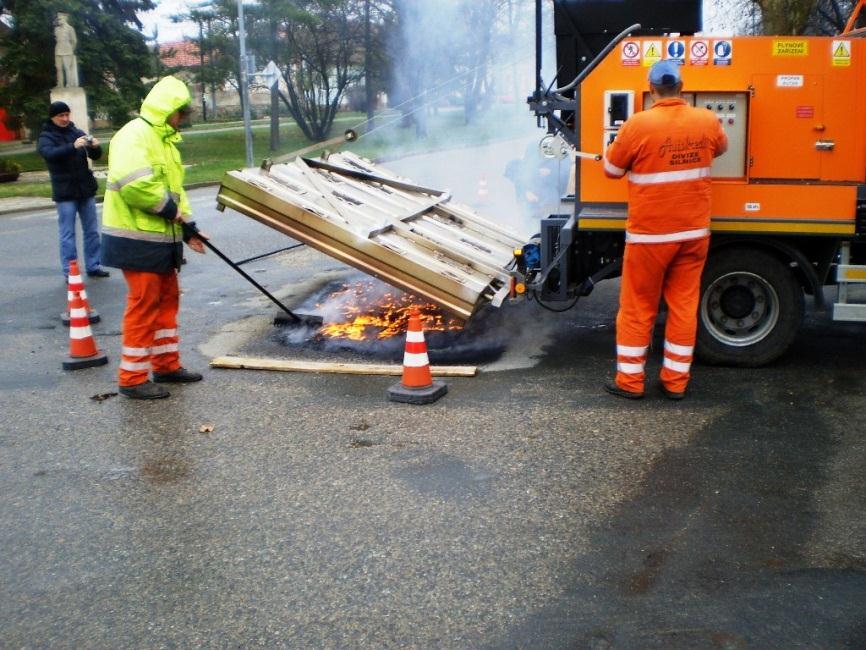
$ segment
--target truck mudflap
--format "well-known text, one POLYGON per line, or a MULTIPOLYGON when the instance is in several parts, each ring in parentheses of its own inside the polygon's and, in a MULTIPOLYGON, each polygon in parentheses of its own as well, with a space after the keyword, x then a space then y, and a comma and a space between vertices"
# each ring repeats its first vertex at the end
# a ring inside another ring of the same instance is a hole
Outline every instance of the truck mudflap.
POLYGON ((332 154, 326 161, 298 158, 291 162, 228 172, 223 179, 217 198, 218 203, 256 220, 391 285, 426 298, 459 318, 468 319, 484 303, 499 307, 512 289, 510 267, 514 250, 525 243, 522 238, 467 207, 452 202, 449 192, 420 186, 352 153, 332 154))

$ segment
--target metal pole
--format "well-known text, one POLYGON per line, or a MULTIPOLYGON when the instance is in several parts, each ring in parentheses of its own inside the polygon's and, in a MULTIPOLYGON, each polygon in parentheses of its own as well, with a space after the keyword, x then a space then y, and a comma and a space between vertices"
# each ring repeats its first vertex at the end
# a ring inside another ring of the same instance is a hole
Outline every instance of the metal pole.
POLYGON ((253 167, 253 149, 248 88, 248 70, 245 39, 245 30, 243 6, 243 0, 237 0, 238 9, 239 31, 240 61, 241 68, 240 75, 241 94, 243 105, 243 114, 245 138, 246 167, 253 167))
POLYGON ((200 72, 201 91, 202 113, 203 122, 207 122, 207 113, 206 90, 205 78, 204 57, 204 42, 203 21, 200 17, 199 22, 199 31, 200 39, 199 43, 200 63, 200 72))
POLYGON ((535 47, 536 71, 536 85, 535 89, 538 94, 543 90, 543 83, 541 74, 542 70, 542 45, 541 41, 542 31, 542 4, 541 0, 536 0, 535 7, 535 34, 536 38, 535 47))

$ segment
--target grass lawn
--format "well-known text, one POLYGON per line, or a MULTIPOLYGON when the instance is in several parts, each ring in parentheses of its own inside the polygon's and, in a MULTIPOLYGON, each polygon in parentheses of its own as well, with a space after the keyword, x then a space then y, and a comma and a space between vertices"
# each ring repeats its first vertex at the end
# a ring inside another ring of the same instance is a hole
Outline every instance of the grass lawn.
MULTIPOLYGON (((526 128, 532 118, 528 110, 494 108, 480 116, 476 124, 467 126, 463 122, 463 112, 459 109, 444 109, 428 116, 428 135, 423 138, 416 137, 414 128, 400 127, 400 114, 384 114, 376 117, 375 128, 355 142, 346 144, 342 149, 352 151, 369 158, 392 158, 420 152, 471 145, 509 137, 526 128)), ((183 133, 184 140, 180 147, 186 169, 186 184, 219 181, 225 171, 245 167, 244 133, 238 122, 197 124, 183 133)), ((270 131, 267 120, 257 120, 253 126, 253 160, 256 165, 269 156, 274 158, 311 145, 297 126, 287 118, 282 118, 280 151, 269 152, 270 131)), ((51 197, 50 182, 24 182, 0 183, 0 198, 19 196, 51 197)), ((34 151, 5 156, 21 164, 23 171, 46 170, 44 160, 34 151)), ((358 113, 341 113, 332 128, 332 137, 364 123, 365 115, 358 113)), ((105 153, 96 166, 104 166, 107 161, 107 147, 105 153)), ((101 179, 98 195, 103 194, 105 182, 101 179)), ((320 149, 303 155, 314 157, 320 154, 320 149)), ((104 142, 110 134, 100 134, 104 142)))

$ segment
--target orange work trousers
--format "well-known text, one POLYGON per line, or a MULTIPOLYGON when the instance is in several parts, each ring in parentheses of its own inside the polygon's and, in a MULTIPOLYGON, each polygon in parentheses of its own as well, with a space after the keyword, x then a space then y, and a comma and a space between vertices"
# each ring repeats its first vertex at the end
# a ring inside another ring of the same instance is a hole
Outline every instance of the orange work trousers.
POLYGON ((180 366, 177 327, 177 314, 179 306, 179 292, 177 272, 159 273, 123 270, 128 287, 127 303, 123 321, 121 361, 119 372, 119 386, 132 386, 147 382, 148 372, 167 373, 177 370, 180 366))
POLYGON ((619 307, 616 323, 617 362, 616 385, 624 390, 639 393, 644 392, 646 359, 661 297, 665 300, 668 308, 662 366, 659 378, 666 389, 673 392, 684 392, 689 380, 696 336, 701 274, 707 257, 710 238, 706 237, 701 239, 662 243, 627 243, 625 248, 619 307))

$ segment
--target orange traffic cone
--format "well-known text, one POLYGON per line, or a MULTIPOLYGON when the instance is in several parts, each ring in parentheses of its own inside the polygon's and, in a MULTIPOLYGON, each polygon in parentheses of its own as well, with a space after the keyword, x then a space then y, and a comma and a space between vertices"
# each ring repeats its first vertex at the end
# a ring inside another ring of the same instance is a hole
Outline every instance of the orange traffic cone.
POLYGON ((486 174, 482 174, 478 181, 477 198, 477 203, 481 204, 486 203, 489 197, 488 183, 486 174))
POLYGON ((68 290, 67 294, 68 306, 67 310, 61 314, 61 320, 65 326, 70 326, 70 313, 74 292, 79 292, 85 308, 88 314, 89 322, 93 324, 100 322, 101 318, 97 311, 92 308, 89 304, 83 280, 76 259, 70 260, 68 279, 68 290))
POLYGON ((75 291, 71 302, 69 331, 70 335, 70 343, 69 356, 62 366, 66 370, 75 370, 84 368, 104 365, 108 363, 108 357, 97 349, 92 333, 86 308, 79 292, 75 291))
POLYGON ((389 400, 414 404, 425 404, 434 402, 447 393, 447 386, 443 383, 432 379, 426 345, 423 332, 420 313, 416 310, 410 314, 403 364, 403 373, 401 382, 388 389, 389 400))

